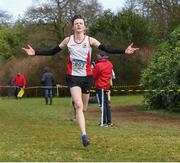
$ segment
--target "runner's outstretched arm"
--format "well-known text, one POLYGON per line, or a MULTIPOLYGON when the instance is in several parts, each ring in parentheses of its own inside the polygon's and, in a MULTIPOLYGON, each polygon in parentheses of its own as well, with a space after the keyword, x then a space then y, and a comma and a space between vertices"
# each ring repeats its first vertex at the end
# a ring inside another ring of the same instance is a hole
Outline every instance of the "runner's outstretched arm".
POLYGON ((68 38, 65 38, 61 43, 53 48, 48 49, 44 50, 37 51, 33 49, 29 44, 28 47, 29 48, 22 48, 27 54, 32 56, 36 55, 43 56, 49 56, 54 55, 61 51, 63 48, 67 46, 67 42, 68 38))
POLYGON ((134 45, 133 44, 132 42, 126 49, 116 48, 114 48, 112 47, 101 43, 97 40, 91 37, 90 38, 90 44, 96 48, 98 48, 100 50, 104 51, 108 53, 115 54, 132 54, 137 50, 139 50, 139 48, 135 48, 131 47, 134 45))

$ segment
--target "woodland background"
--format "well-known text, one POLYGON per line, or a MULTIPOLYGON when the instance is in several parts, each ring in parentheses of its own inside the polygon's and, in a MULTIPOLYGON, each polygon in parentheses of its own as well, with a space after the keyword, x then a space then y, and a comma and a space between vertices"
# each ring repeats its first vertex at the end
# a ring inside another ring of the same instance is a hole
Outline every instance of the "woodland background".
MULTIPOLYGON (((178 0, 127 0, 123 9, 114 14, 111 10, 104 10, 98 0, 48 0, 45 2, 38 0, 33 4, 33 6, 27 9, 23 16, 14 21, 7 11, 0 10, 0 85, 12 85, 12 81, 17 72, 21 72, 27 77, 27 86, 31 86, 40 85, 40 81, 44 66, 49 66, 55 75, 56 83, 66 85, 66 72, 67 50, 61 51, 61 53, 51 57, 28 57, 21 48, 25 47, 29 44, 35 49, 45 49, 55 46, 61 42, 64 38, 72 33, 70 19, 76 14, 81 14, 85 19, 87 28, 86 33, 91 36, 94 37, 101 42, 117 47, 125 48, 132 42, 134 42, 134 46, 141 49, 133 55, 110 55, 110 58, 113 63, 116 76, 116 80, 114 81, 114 85, 139 85, 143 71, 147 68, 152 58, 162 42, 168 40, 170 33, 176 29, 180 24, 180 4, 178 0)), ((95 60, 95 55, 98 51, 94 50, 93 53, 92 60, 95 60)))

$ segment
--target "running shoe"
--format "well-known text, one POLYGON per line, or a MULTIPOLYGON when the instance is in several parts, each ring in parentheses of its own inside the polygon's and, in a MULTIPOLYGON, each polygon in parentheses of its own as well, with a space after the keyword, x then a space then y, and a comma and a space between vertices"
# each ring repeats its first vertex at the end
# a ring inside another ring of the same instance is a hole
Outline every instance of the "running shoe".
POLYGON ((107 127, 111 127, 115 126, 111 123, 106 124, 109 126, 107 127))
POLYGON ((88 139, 88 136, 86 135, 82 135, 82 142, 84 147, 88 146, 90 143, 88 139))
POLYGON ((98 126, 103 127, 109 127, 108 124, 103 124, 103 125, 100 123, 99 122, 98 126))

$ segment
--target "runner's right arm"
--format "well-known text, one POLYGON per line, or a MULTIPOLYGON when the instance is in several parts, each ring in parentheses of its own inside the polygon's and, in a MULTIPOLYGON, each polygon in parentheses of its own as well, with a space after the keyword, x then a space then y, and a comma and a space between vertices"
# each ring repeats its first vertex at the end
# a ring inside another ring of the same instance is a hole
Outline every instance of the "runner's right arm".
POLYGON ((69 37, 66 37, 61 43, 53 48, 48 49, 44 50, 40 50, 38 51, 37 49, 37 51, 33 49, 29 44, 28 47, 29 48, 21 48, 29 55, 33 55, 31 56, 35 55, 44 56, 49 56, 54 55, 59 52, 68 45, 67 44, 67 43, 69 39, 69 37))

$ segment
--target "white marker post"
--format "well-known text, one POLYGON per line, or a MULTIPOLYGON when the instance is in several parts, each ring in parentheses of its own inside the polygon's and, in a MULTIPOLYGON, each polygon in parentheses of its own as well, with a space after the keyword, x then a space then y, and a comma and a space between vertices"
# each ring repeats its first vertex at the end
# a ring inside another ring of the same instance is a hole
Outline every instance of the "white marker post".
POLYGON ((102 92, 101 101, 101 126, 103 126, 103 122, 104 110, 104 89, 100 90, 102 91, 101 94, 102 92))

